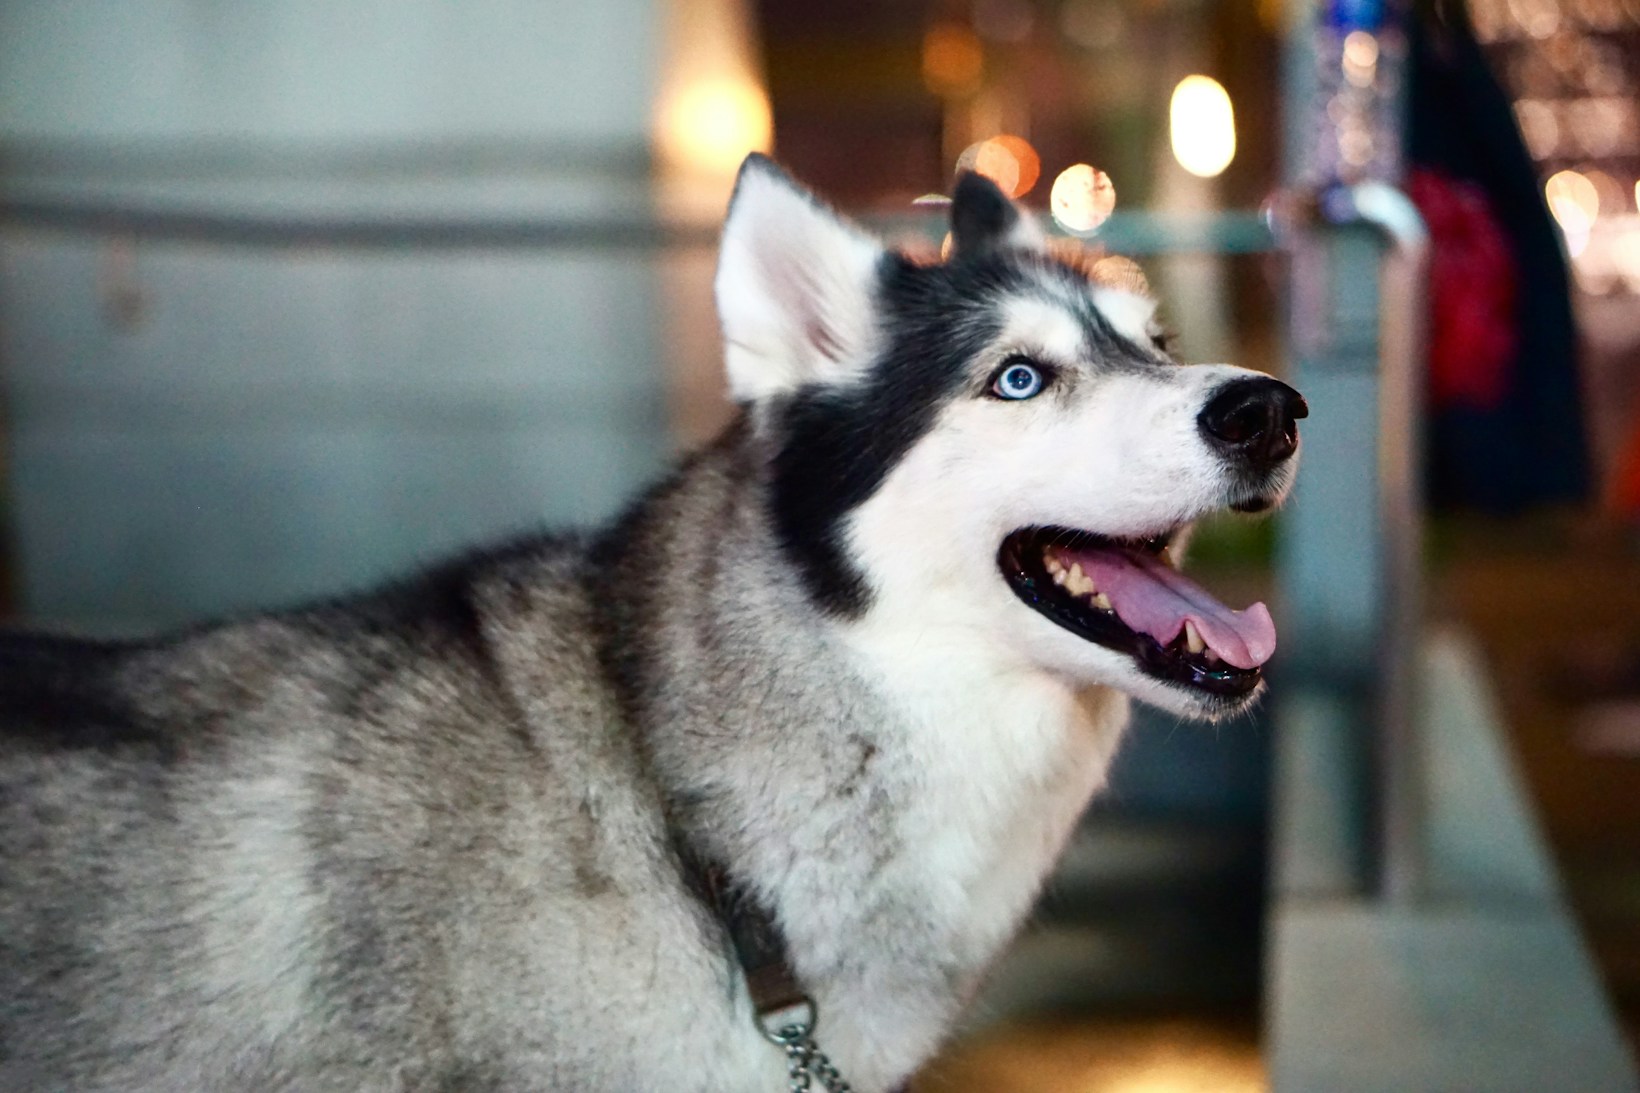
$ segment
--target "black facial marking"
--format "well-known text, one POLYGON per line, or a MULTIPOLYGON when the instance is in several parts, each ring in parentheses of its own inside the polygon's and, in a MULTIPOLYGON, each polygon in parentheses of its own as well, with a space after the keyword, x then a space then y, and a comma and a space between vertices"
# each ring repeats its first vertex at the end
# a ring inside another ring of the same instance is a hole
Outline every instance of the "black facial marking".
MULTIPOLYGON (((880 266, 876 298, 886 348, 857 384, 803 387, 773 408, 772 515, 781 546, 796 565, 810 595, 823 609, 843 617, 858 617, 869 605, 870 592, 857 568, 850 563, 841 536, 846 515, 870 498, 898 462, 929 429, 944 403, 970 393, 969 365, 1001 335, 1003 301, 1014 295, 1041 296, 1043 279, 1062 282, 1066 291, 1052 298, 1070 303, 1083 327, 1086 347, 1102 369, 1155 369, 1157 358, 1119 334, 1093 304, 1085 275, 1048 257, 986 245, 962 251, 960 241, 954 260, 944 265, 919 266, 894 253, 885 254, 880 266)), ((970 240, 990 238, 1018 213, 989 180, 967 174, 958 184, 953 209, 953 234, 967 230, 970 240)))
POLYGON ((1000 334, 1001 313, 996 303, 1028 283, 1029 274, 1015 263, 991 253, 941 266, 919 267, 899 255, 888 254, 879 270, 878 303, 887 347, 858 384, 802 388, 775 408, 773 420, 777 448, 772 462, 771 505, 779 542, 800 571, 810 595, 823 609, 845 617, 859 616, 869 604, 869 591, 860 572, 848 561, 841 537, 844 517, 872 496, 894 466, 930 428, 943 404, 968 390, 970 362, 1000 334))

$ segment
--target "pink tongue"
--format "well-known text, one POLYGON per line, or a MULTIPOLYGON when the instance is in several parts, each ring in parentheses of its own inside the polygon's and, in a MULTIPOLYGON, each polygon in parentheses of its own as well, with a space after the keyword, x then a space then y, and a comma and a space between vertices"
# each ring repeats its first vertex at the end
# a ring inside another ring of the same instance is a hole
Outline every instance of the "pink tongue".
POLYGON ((1159 560, 1143 554, 1109 551, 1082 551, 1067 555, 1065 562, 1077 561, 1103 594, 1109 598, 1120 621, 1136 631, 1148 634, 1165 647, 1179 635, 1187 620, 1192 621, 1207 646, 1229 664, 1246 670, 1266 663, 1276 647, 1276 634, 1269 611, 1261 601, 1240 612, 1227 608, 1199 586, 1159 560))

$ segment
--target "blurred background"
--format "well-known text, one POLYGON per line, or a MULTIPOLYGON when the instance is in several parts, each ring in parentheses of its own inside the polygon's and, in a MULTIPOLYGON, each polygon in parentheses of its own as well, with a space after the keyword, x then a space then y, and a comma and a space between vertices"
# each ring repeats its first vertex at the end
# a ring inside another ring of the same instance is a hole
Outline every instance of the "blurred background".
POLYGON ((1184 360, 1228 360, 1286 376, 1311 399, 1301 491, 1276 520, 1205 528, 1193 561, 1230 603, 1271 597, 1284 627, 1271 701, 1254 720, 1205 728, 1145 714, 1021 942, 921 1090, 1632 1090, 1640 1021, 1640 46, 1637 0, 831 0, 468 0, 123 0, 34 0, 0 6, 0 361, 4 607, 12 618, 100 633, 140 632, 356 588, 466 544, 525 529, 596 520, 727 417, 710 289, 717 228, 736 165, 755 148, 892 238, 940 243, 942 194, 960 165, 989 174, 1060 232, 1124 258, 1156 289, 1184 360))

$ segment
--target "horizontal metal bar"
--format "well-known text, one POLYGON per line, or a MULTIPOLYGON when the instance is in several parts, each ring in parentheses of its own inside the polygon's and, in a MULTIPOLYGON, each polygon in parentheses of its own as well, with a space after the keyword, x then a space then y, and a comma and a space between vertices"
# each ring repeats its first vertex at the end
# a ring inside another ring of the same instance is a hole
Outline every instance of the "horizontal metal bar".
MULTIPOLYGON (((1103 248, 1114 254, 1138 257, 1177 254, 1256 254, 1276 250, 1276 240, 1262 211, 1234 210, 1206 214, 1186 215, 1142 211, 1116 211, 1095 231, 1069 234, 1090 246, 1103 248)), ((931 212, 924 214, 903 214, 865 218, 873 227, 888 233, 917 234, 937 243, 947 228, 942 213, 931 212)))
MULTIPOLYGON (((434 214, 348 215, 254 213, 181 207, 169 208, 98 200, 0 196, 0 226, 252 246, 296 247, 476 249, 655 250, 716 245, 718 225, 680 222, 640 216, 469 216, 434 214)), ((1118 254, 1137 256, 1196 253, 1251 254, 1272 250, 1275 241, 1260 214, 1239 211, 1187 218, 1138 211, 1113 215, 1098 232, 1077 237, 1118 254)), ((941 214, 870 216, 862 218, 877 230, 939 239, 946 228, 941 214)))
POLYGON ((1113 252, 1128 255, 1201 254, 1256 254, 1275 250, 1275 240, 1263 215, 1257 211, 1238 210, 1194 216, 1181 216, 1143 212, 1114 214, 1097 233, 1083 237, 1087 242, 1103 244, 1113 252))

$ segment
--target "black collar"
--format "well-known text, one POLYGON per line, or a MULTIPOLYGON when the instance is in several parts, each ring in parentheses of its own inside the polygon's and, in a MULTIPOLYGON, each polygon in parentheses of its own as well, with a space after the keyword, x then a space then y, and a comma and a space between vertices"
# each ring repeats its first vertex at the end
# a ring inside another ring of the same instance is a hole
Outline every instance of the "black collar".
MULTIPOLYGON (((726 933, 745 981, 758 1028, 766 1038, 785 1049, 788 1055, 804 1062, 803 1074, 818 1073, 826 1090, 846 1090, 850 1088, 816 1046, 811 1036, 818 1017, 813 1000, 807 995, 790 963, 785 938, 772 912, 743 887, 736 884, 724 866, 691 851, 687 842, 674 832, 674 844, 686 885, 704 902, 726 933)), ((905 1093, 909 1086, 901 1086, 895 1093, 905 1093)))
POLYGON ((777 1012, 812 1004, 790 964, 785 937, 771 911, 742 886, 735 883, 724 866, 692 852, 679 840, 679 858, 686 879, 725 930, 746 983, 751 1003, 760 1020, 777 1012))

